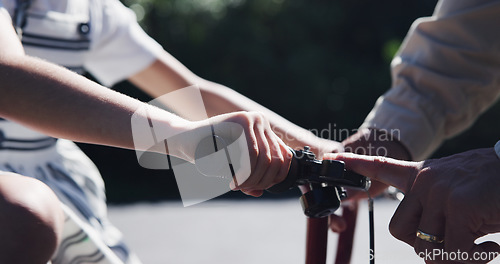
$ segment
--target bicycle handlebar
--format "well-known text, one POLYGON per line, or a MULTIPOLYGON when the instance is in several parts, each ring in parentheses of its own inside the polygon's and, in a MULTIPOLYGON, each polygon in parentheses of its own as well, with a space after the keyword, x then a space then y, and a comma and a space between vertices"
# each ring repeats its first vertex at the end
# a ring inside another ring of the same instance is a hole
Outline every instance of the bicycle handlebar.
MULTIPOLYGON (((272 193, 277 193, 284 192, 294 187, 303 186, 308 186, 309 191, 303 194, 300 199, 304 212, 307 216, 314 217, 324 217, 333 213, 340 207, 341 200, 347 196, 346 192, 342 187, 351 187, 366 190, 370 187, 371 182, 368 178, 350 171, 346 171, 344 162, 335 160, 317 160, 315 155, 307 146, 300 150, 296 150, 290 149, 293 155, 289 171, 286 178, 281 182, 266 190, 272 193)), ((228 143, 216 135, 212 128, 212 136, 200 141, 196 150, 196 160, 195 164, 199 172, 206 172, 202 175, 221 177, 221 172, 219 159, 224 156, 230 169, 233 180, 235 179, 235 173, 228 148, 228 143), (213 159, 205 158, 218 151, 224 149, 225 155, 215 155, 213 159)))
POLYGON ((370 179, 354 172, 345 170, 345 166, 344 162, 335 160, 317 160, 314 153, 310 151, 310 147, 306 147, 302 150, 291 150, 294 154, 287 177, 281 182, 266 190, 272 193, 280 193, 301 185, 308 185, 310 191, 303 194, 300 199, 305 214, 310 217, 325 217, 335 212, 340 206, 340 200, 346 197, 346 193, 343 187, 350 187, 364 190, 368 190, 371 184, 370 179))
POLYGON ((268 189, 269 192, 278 193, 286 191, 299 185, 314 184, 322 184, 328 186, 343 186, 356 188, 366 190, 370 187, 370 179, 354 172, 345 170, 345 165, 343 161, 333 160, 325 160, 321 161, 316 159, 314 154, 307 146, 302 150, 291 150, 293 154, 293 157, 287 177, 281 182, 268 189))

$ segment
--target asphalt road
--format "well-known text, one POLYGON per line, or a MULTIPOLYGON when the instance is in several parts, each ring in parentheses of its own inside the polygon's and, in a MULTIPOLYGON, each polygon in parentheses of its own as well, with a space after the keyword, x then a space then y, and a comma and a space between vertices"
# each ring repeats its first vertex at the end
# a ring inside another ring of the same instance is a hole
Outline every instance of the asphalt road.
MULTIPOLYGON (((110 206, 109 211, 110 219, 124 234, 129 246, 137 253, 144 264, 185 264, 214 263, 221 264, 304 263, 305 255, 305 239, 306 221, 297 199, 274 201, 254 199, 256 201, 210 201, 184 208, 180 202, 167 202, 155 204, 137 204, 125 206, 110 206)), ((375 259, 377 264, 423 263, 411 247, 393 238, 389 233, 387 228, 390 218, 397 207, 398 201, 384 199, 375 200, 375 228, 376 232, 375 259)), ((362 202, 359 213, 352 264, 369 263, 368 221, 367 204, 362 202)), ((336 235, 330 232, 328 263, 333 263, 334 250, 336 246, 336 235)), ((491 238, 500 244, 500 235, 496 234, 491 238)), ((492 263, 500 263, 499 257, 492 263)))

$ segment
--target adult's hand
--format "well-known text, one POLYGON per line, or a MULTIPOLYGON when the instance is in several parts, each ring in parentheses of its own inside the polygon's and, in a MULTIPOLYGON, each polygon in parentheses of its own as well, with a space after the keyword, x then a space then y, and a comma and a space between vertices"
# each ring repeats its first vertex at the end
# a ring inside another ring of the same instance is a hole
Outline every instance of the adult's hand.
POLYGON ((378 156, 373 157, 346 153, 329 155, 324 158, 344 161, 348 169, 403 190, 406 195, 393 216, 389 228, 392 235, 413 247, 418 255, 425 259, 427 263, 485 263, 491 260, 500 253, 500 247, 497 243, 489 241, 478 244, 473 243, 476 239, 490 233, 500 232, 500 194, 498 190, 500 186, 500 161, 492 148, 470 151, 440 159, 417 162, 402 161, 378 156), (427 241, 416 236, 417 231, 436 236, 434 243, 427 241), (443 239, 442 244, 436 241, 443 239))
MULTIPOLYGON (((406 149, 399 140, 398 135, 390 135, 386 130, 368 129, 359 129, 357 132, 342 142, 345 152, 349 152, 354 153, 373 156, 385 156, 403 160, 410 160, 410 155, 406 149)), ((346 220, 341 216, 332 213, 329 218, 330 228, 335 232, 342 232, 347 226, 346 220)), ((388 186, 384 183, 375 180, 373 180, 370 189, 370 195, 373 197, 378 195, 385 191, 388 186)), ((361 199, 366 199, 367 195, 365 191, 361 191, 354 189, 348 189, 347 201, 351 201, 355 202, 361 199)))
MULTIPOLYGON (((406 149, 398 139, 383 130, 371 129, 360 129, 359 131, 342 142, 344 146, 345 152, 349 152, 363 155, 376 156, 382 156, 389 157, 401 160, 409 160, 411 159, 410 155, 406 149)), ((388 186, 385 184, 378 181, 374 180, 370 188, 370 196, 376 196, 382 193, 388 186)), ((362 191, 350 190, 348 197, 351 200, 357 200, 366 198, 366 192, 362 191)))

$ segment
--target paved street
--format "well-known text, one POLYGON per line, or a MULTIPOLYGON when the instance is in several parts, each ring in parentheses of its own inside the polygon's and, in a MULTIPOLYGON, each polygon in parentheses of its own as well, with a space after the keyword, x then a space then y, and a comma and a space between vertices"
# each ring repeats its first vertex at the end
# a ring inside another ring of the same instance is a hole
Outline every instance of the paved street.
MULTIPOLYGON (((255 201, 210 201, 194 206, 184 208, 180 202, 167 202, 155 204, 140 204, 125 206, 111 206, 110 211, 111 221, 122 230, 128 242, 145 264, 191 264, 210 263, 225 264, 304 263, 305 219, 297 199, 273 201, 255 199, 255 201)), ((389 220, 398 204, 395 200, 375 200, 376 264, 424 263, 416 256, 412 248, 390 236, 387 227, 389 220)), ((369 263, 367 205, 363 202, 359 212, 354 253, 352 264, 369 263)), ((332 263, 333 253, 337 236, 331 232, 330 239, 329 263, 332 263)), ((493 240, 500 242, 500 235, 494 235, 493 240)))

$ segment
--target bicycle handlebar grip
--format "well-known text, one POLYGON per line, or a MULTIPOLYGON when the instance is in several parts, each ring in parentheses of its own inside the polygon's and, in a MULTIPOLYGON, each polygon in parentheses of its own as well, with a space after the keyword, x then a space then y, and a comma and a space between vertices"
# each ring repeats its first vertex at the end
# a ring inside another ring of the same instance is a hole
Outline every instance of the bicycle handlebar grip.
POLYGON ((272 187, 268 188, 267 191, 273 193, 281 193, 287 191, 292 188, 296 186, 297 186, 297 182, 300 172, 300 168, 298 159, 294 150, 290 148, 290 150, 293 154, 292 160, 290 166, 289 171, 285 179, 281 182, 272 186, 272 187))

